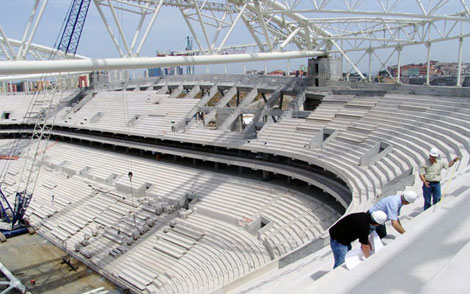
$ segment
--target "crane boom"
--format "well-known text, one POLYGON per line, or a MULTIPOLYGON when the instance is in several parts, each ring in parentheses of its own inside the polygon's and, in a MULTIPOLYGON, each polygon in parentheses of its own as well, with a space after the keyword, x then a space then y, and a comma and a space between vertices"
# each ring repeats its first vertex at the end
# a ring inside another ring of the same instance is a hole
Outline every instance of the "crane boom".
MULTIPOLYGON (((15 195, 15 201, 14 206, 11 206, 6 196, 3 192, 1 182, 0 185, 0 242, 4 242, 8 237, 24 233, 28 230, 28 226, 27 222, 24 218, 25 213, 31 201, 39 170, 36 176, 33 176, 33 168, 38 155, 39 143, 43 140, 48 140, 50 135, 46 132, 52 128, 47 123, 52 104, 53 98, 43 100, 43 107, 36 117, 36 122, 32 138, 32 142, 37 142, 36 152, 31 160, 24 165, 26 166, 29 162, 29 168, 24 169, 30 171, 25 182, 24 190, 19 185, 15 195)), ((72 0, 71 6, 61 38, 60 42, 57 48, 66 54, 71 53, 75 54, 77 49, 91 0, 72 0)))
POLYGON ((65 26, 64 30, 62 34, 60 42, 57 49, 66 53, 73 53, 75 56, 79 42, 84 25, 91 0, 73 0, 65 26))

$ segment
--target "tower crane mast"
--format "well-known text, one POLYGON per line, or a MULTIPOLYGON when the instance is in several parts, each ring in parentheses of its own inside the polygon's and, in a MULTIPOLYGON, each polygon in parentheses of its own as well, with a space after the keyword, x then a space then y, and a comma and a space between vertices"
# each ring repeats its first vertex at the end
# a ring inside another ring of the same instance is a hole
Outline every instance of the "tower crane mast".
POLYGON ((77 50, 83 28, 91 1, 92 0, 72 0, 72 2, 63 33, 62 34, 60 42, 57 49, 66 53, 71 53, 75 54, 77 50))
MULTIPOLYGON (((53 98, 44 100, 40 113, 36 116, 36 121, 31 141, 32 144, 37 143, 37 148, 29 167, 24 170, 29 170, 24 189, 19 187, 15 194, 15 202, 12 207, 2 189, 2 183, 0 183, 0 242, 6 241, 6 238, 25 233, 29 230, 27 222, 23 218, 32 198, 37 176, 33 176, 33 167, 38 157, 40 141, 49 139, 49 132, 53 126, 48 125, 49 113, 52 109, 53 98)), ((66 53, 64 54, 72 53, 75 55, 84 25, 91 0, 72 0, 70 8, 61 38, 57 49, 66 53)))

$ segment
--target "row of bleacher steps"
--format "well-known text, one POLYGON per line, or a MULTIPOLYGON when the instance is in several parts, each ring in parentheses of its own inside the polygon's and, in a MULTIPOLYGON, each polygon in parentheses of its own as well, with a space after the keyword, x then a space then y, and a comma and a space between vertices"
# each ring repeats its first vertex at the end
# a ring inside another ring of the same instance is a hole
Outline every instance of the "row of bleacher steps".
MULTIPOLYGON (((375 134, 367 137, 370 139, 374 137, 376 133, 383 133, 383 140, 395 140, 401 143, 399 150, 395 149, 393 153, 387 157, 392 156, 396 153, 409 153, 408 158, 397 159, 394 161, 400 163, 413 162, 416 166, 426 157, 430 146, 437 146, 445 153, 445 157, 450 160, 452 156, 450 153, 461 155, 460 151, 466 142, 460 136, 460 144, 458 133, 452 132, 453 138, 447 136, 445 128, 452 128, 448 123, 446 127, 439 127, 442 123, 443 118, 438 116, 430 117, 431 109, 431 104, 438 108, 437 104, 431 101, 433 97, 407 97, 400 100, 393 96, 391 98, 387 97, 381 98, 379 104, 370 111, 364 118, 360 120, 360 124, 370 126, 370 132, 375 134), (408 145, 407 141, 416 143, 412 145, 415 150, 411 151, 408 145)), ((397 164, 391 169, 394 173, 397 169, 397 164)), ((450 102, 439 98, 446 104, 450 102)), ((398 163, 398 168, 404 165, 398 163)), ((369 146, 374 145, 369 142, 369 146)))
POLYGON ((87 103, 77 110, 69 108, 59 112, 55 121, 55 125, 84 128, 94 130, 137 135, 147 137, 157 137, 172 131, 172 127, 187 115, 197 104, 200 99, 193 99, 171 98, 166 94, 157 94, 153 91, 123 91, 121 92, 99 92, 87 103))
POLYGON ((337 113, 343 110, 348 101, 353 98, 350 96, 345 96, 335 97, 330 95, 326 95, 321 104, 305 119, 304 123, 300 124, 297 128, 298 131, 314 134, 323 128, 328 126, 334 120, 337 113))
MULTIPOLYGON (((451 130, 459 124, 452 125, 442 120, 450 120, 438 115, 434 115, 429 100, 423 100, 419 102, 420 98, 416 98, 413 103, 409 102, 411 98, 407 97, 403 100, 385 97, 381 99, 377 106, 360 120, 361 124, 372 126, 379 126, 371 130, 365 143, 354 146, 355 150, 362 145, 370 147, 381 141, 386 141, 393 144, 395 148, 392 152, 370 167, 379 177, 381 186, 411 167, 416 167, 427 158, 428 149, 435 146, 442 151, 446 160, 450 160, 456 155, 462 157, 465 165, 468 161, 468 141, 462 135, 463 128, 459 129, 459 133, 451 130)), ((453 103, 442 99, 443 104, 453 103)), ((462 116, 455 108, 457 116, 462 116)), ((435 108, 440 108, 437 104, 433 104, 435 108)), ((453 115, 448 113, 449 117, 453 115)))
POLYGON ((375 129, 376 126, 367 124, 363 124, 356 122, 367 114, 370 110, 376 106, 378 99, 376 98, 354 98, 347 102, 344 109, 336 114, 336 116, 345 118, 349 119, 348 126, 344 129, 335 128, 342 131, 338 135, 337 139, 343 140, 350 141, 354 143, 362 143, 367 137, 368 133, 375 129))
POLYGON ((162 137, 167 139, 172 140, 183 142, 187 142, 198 143, 204 145, 210 143, 214 143, 214 145, 229 146, 237 146, 242 144, 246 141, 242 133, 236 132, 231 132, 209 129, 203 126, 203 123, 199 121, 192 124, 190 128, 182 132, 166 132, 162 137))
MULTIPOLYGON (((361 199, 358 193, 367 193, 367 184, 364 183, 364 177, 360 176, 354 169, 355 164, 348 164, 342 160, 337 158, 334 152, 331 156, 329 153, 323 154, 318 150, 310 150, 307 143, 312 138, 308 138, 304 141, 300 141, 302 137, 297 134, 294 128, 286 132, 276 131, 277 127, 277 124, 271 124, 265 126, 261 132, 265 132, 265 127, 278 137, 281 139, 277 140, 273 140, 263 134, 257 140, 253 140, 248 144, 245 145, 260 151, 266 151, 290 157, 297 156, 295 157, 305 158, 315 164, 322 166, 339 175, 344 175, 343 179, 351 184, 348 186, 352 187, 353 198, 357 199, 361 199), (288 143, 288 149, 286 147, 288 143)), ((363 198, 367 198, 370 196, 366 196, 363 198)), ((281 120, 277 123, 282 123, 281 120)))
POLYGON ((277 123, 268 123, 259 131, 256 140, 250 140, 250 146, 256 148, 256 147, 263 148, 286 150, 286 148, 292 149, 303 148, 308 148, 313 135, 296 131, 304 119, 281 118, 277 123))
MULTIPOLYGON (((420 103, 416 111, 410 110, 410 104, 406 102, 407 107, 401 108, 404 102, 395 97, 391 99, 385 98, 381 103, 367 119, 380 124, 380 129, 376 133, 385 132, 392 134, 401 134, 398 136, 389 136, 391 140, 395 140, 395 144, 404 146, 409 145, 409 142, 415 142, 412 146, 415 150, 408 150, 408 158, 418 166, 424 156, 426 159, 429 148, 433 146, 438 147, 443 153, 446 159, 450 160, 456 155, 463 157, 464 162, 468 162, 468 156, 461 150, 468 150, 469 145, 468 140, 462 134, 468 134, 468 130, 465 125, 466 121, 459 119, 454 119, 454 114, 463 115, 456 110, 455 114, 449 112, 444 116, 437 114, 430 108, 429 101, 427 107, 425 103, 420 103)), ((450 99, 449 104, 456 99, 450 99)))
POLYGON ((21 124, 38 115, 42 109, 47 109, 51 103, 52 107, 57 106, 62 98, 70 93, 64 91, 63 95, 55 94, 56 95, 34 94, 26 94, 4 95, 0 95, 0 124, 8 125, 9 124, 21 124))
MULTIPOLYGON (((252 147, 269 149, 279 153, 285 151, 288 141, 292 154, 303 156, 318 152, 327 155, 325 160, 331 164, 335 162, 334 158, 340 156, 347 175, 354 183, 354 187, 360 191, 369 190, 367 198, 373 199, 381 191, 381 187, 410 168, 418 166, 427 156, 427 152, 431 146, 436 146, 444 152, 445 157, 449 160, 456 155, 463 157, 463 163, 468 162, 468 153, 461 150, 468 149, 468 140, 461 134, 469 134, 465 126, 465 110, 468 106, 454 100, 452 105, 451 99, 437 98, 441 103, 428 102, 424 103, 410 101, 416 97, 407 97, 402 101, 385 96, 384 98, 376 97, 365 99, 345 99, 344 109, 351 108, 353 112, 344 112, 343 110, 335 110, 335 117, 330 114, 326 123, 321 124, 318 128, 327 126, 342 131, 338 138, 331 141, 322 152, 305 148, 308 137, 304 139, 300 134, 299 129, 303 131, 301 126, 295 130, 286 128, 281 119, 277 124, 269 123, 259 133, 259 142, 251 142, 252 147), (354 172, 361 156, 380 141, 391 142, 395 150, 363 171, 364 177, 354 176, 354 172), (386 112, 382 110, 389 102, 394 99, 395 106, 386 112), (354 114, 349 121, 340 119, 345 113, 354 114), (419 131, 412 131, 417 128, 416 123, 423 125, 419 131), (346 133, 355 134, 347 139, 343 138, 346 133), (463 112, 459 111, 458 106, 462 106, 463 112), (439 116, 438 113, 445 113, 445 116, 439 116), (339 119, 336 114, 341 111, 339 119), (409 142, 415 142, 410 147, 409 142)), ((291 124, 302 125, 302 119, 294 120, 291 124)), ((425 97, 421 100, 432 99, 436 97, 425 97)), ((315 111, 310 115, 315 117, 315 111)))
POLYGON ((268 218, 273 222, 273 226, 265 236, 280 236, 270 241, 273 247, 285 248, 276 257, 298 247, 319 235, 321 230, 327 228, 339 215, 318 203, 308 205, 306 197, 281 188, 250 181, 233 179, 229 177, 180 167, 137 159, 130 161, 124 156, 61 143, 49 147, 29 214, 31 222, 39 227, 39 232, 69 250, 74 252, 76 244, 89 243, 78 250, 85 260, 97 266, 126 283, 133 279, 132 286, 142 291, 162 289, 162 293, 206 293, 211 287, 200 281, 207 281, 216 288, 247 273, 269 261, 270 257, 262 242, 238 226, 228 222, 220 221, 197 212, 198 208, 214 209, 230 218, 254 217, 258 215, 268 218), (177 222, 202 228, 205 236, 193 245, 179 238, 163 237, 162 228, 168 227, 168 222, 175 218, 174 214, 166 219, 152 214, 145 204, 146 199, 154 201, 174 200, 175 204, 183 196, 187 193, 196 192, 201 197, 195 207, 196 213, 191 214, 186 220, 178 218, 177 222), (136 189, 149 182, 154 185, 143 194, 132 201, 130 195, 122 192, 130 167, 134 172, 133 184, 136 189), (147 269, 149 265, 138 258, 149 254, 139 250, 144 245, 160 259, 175 261, 171 264, 147 269), (129 271, 121 272, 131 260, 139 260, 134 279, 129 271), (132 218, 135 213, 138 228, 153 223, 151 229, 139 237, 132 218), (234 255, 230 247, 217 253, 218 244, 236 244, 241 252, 234 255), (211 263, 201 272, 198 260, 206 260, 211 263), (215 265, 223 270, 223 278, 218 277, 212 269, 215 265), (114 181, 105 182, 112 174, 117 175, 114 181), (324 217, 325 209, 332 213, 324 217), (132 241, 134 232, 139 239, 132 241), (157 235, 160 239, 163 245, 158 245, 157 235), (286 245, 284 240, 295 240, 286 245), (170 245, 178 240, 182 244, 170 245), (187 273, 179 276, 175 273, 187 273))
MULTIPOLYGON (((439 97, 401 96, 393 94, 389 94, 384 97, 378 99, 377 104, 366 113, 355 119, 353 124, 336 117, 332 120, 338 129, 347 130, 350 126, 367 134, 366 138, 361 142, 357 142, 334 139, 322 150, 311 150, 304 147, 302 139, 297 144, 295 136, 297 124, 303 120, 295 119, 291 123, 296 127, 288 126, 289 119, 285 121, 285 129, 280 128, 276 134, 276 127, 282 124, 283 120, 279 120, 277 124, 267 124, 260 133, 259 137, 264 140, 254 140, 243 147, 254 145, 253 149, 285 154, 295 157, 304 158, 312 162, 317 163, 347 178, 346 182, 352 187, 354 199, 353 211, 366 210, 379 192, 380 188, 409 167, 416 167, 426 158, 429 147, 438 146, 448 160, 459 154, 463 160, 462 164, 467 165, 469 160, 468 151, 469 126, 468 121, 468 99, 462 99, 439 97), (363 154, 378 142, 387 142, 393 145, 393 151, 383 158, 369 166, 358 168, 358 160, 363 154), (266 131, 272 131, 273 135, 272 139, 263 135, 266 131), (289 140, 289 149, 282 145, 289 140), (285 138, 275 140, 278 134, 285 138)), ((297 236, 285 236, 284 242, 295 244, 297 236)), ((280 240, 274 240, 272 247, 276 246, 280 240)), ((363 106, 352 106, 352 108, 366 108, 363 106)), ((283 249, 275 249, 282 255, 283 249)), ((344 106, 352 99, 343 102, 344 106)), ((238 208, 230 211, 237 212, 238 208)), ((210 204, 209 197, 206 204, 210 204)), ((251 212, 256 211, 251 207, 251 212)), ((285 228, 289 226, 284 223, 285 228)))
MULTIPOLYGON (((360 170, 361 173, 367 173, 367 176, 362 176, 354 170, 359 161, 359 155, 357 151, 355 156, 350 158, 353 152, 345 151, 338 152, 329 146, 324 150, 312 150, 309 148, 311 139, 321 128, 326 127, 338 130, 346 130, 351 123, 358 121, 358 117, 349 117, 347 105, 355 101, 354 96, 341 96, 337 98, 333 96, 328 96, 328 98, 321 104, 305 119, 288 119, 284 118, 275 123, 268 123, 258 134, 258 138, 250 142, 249 146, 260 150, 267 149, 286 156, 293 155, 310 158, 310 160, 320 160, 324 158, 329 169, 337 173, 345 176, 345 181, 350 183, 353 188, 353 197, 357 199, 365 198, 368 201, 361 201, 366 203, 371 201, 376 190, 375 184, 378 180, 367 181, 371 176, 369 171, 360 170), (315 128, 311 127, 312 123, 307 121, 310 117, 315 118, 317 115, 322 118, 323 123, 317 123, 315 128), (365 193, 366 196, 362 197, 357 193, 365 193), (342 159, 334 158, 340 155, 342 159), (338 116, 339 111, 343 114, 338 116)), ((366 103, 360 104, 362 108, 368 108, 370 101, 366 103)), ((348 107, 356 114, 357 112, 353 105, 348 107)), ((357 128, 361 127, 357 123, 357 128)))

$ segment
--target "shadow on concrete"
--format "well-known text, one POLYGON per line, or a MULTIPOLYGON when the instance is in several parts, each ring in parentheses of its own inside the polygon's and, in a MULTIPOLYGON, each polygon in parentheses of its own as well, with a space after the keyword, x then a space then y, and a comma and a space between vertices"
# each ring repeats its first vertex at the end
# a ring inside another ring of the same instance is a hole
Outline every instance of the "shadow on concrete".
POLYGON ((321 270, 314 273, 314 274, 310 276, 312 280, 315 280, 313 281, 317 280, 329 272, 330 271, 325 271, 321 270))

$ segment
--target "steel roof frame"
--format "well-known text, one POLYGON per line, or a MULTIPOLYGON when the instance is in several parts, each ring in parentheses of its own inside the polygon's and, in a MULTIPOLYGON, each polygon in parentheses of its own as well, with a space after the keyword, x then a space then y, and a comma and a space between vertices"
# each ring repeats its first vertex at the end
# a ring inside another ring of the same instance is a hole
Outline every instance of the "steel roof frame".
MULTIPOLYGON (((197 48, 185 54, 219 56, 213 59, 219 61, 226 58, 229 63, 237 59, 233 57, 229 58, 234 48, 242 48, 252 55, 252 60, 256 61, 256 53, 264 52, 263 60, 279 58, 278 52, 293 52, 320 51, 324 54, 337 54, 350 65, 351 69, 365 79, 359 68, 359 64, 365 55, 369 55, 369 63, 372 63, 374 55, 383 69, 392 56, 388 56, 385 63, 381 61, 377 51, 391 49, 398 62, 402 49, 408 46, 424 45, 429 54, 433 43, 455 40, 459 41, 458 55, 459 69, 462 61, 461 49, 463 40, 470 36, 470 4, 468 0, 416 0, 412 1, 396 0, 380 0, 374 1, 356 0, 228 0, 224 1, 174 0, 94 0, 95 6, 121 58, 135 58, 141 56, 142 49, 154 26, 162 9, 177 8, 191 32, 197 48), (131 40, 127 40, 117 16, 117 11, 138 15, 139 20, 131 40), (247 32, 253 43, 239 44, 232 31, 240 27, 247 32), (355 60, 349 55, 354 52, 362 52, 361 60, 355 60)), ((22 40, 17 42, 8 38, 0 25, 0 59, 14 61, 33 59, 38 60, 45 59, 44 54, 55 50, 31 44, 48 0, 35 0, 22 40)), ((189 58, 185 66, 195 61, 189 58)), ((74 59, 85 59, 82 55, 74 59)), ((65 58, 59 55, 58 59, 65 58)))

